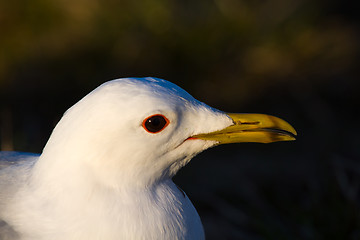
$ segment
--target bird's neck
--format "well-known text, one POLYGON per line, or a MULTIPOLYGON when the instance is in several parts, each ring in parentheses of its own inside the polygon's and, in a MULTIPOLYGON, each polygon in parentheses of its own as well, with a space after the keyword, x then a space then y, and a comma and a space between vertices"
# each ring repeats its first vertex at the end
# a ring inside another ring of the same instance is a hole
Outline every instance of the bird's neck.
POLYGON ((72 195, 75 194, 84 195, 98 191, 119 192, 144 192, 162 185, 168 185, 172 182, 171 177, 166 175, 158 176, 154 176, 151 171, 147 172, 145 170, 135 172, 130 169, 122 168, 119 169, 118 166, 110 167, 105 164, 96 168, 94 166, 81 163, 76 160, 67 159, 63 164, 61 160, 53 159, 43 159, 47 156, 43 154, 33 168, 32 180, 37 185, 43 186, 51 191, 61 192, 72 195))
POLYGON ((133 189, 125 188, 116 190, 94 185, 90 189, 89 186, 73 188, 60 191, 60 192, 55 189, 37 189, 41 191, 31 195, 37 197, 31 201, 27 209, 36 209, 40 207, 45 215, 36 217, 41 217, 42 221, 34 224, 50 223, 51 229, 46 229, 47 226, 34 226, 45 231, 52 231, 53 228, 64 229, 64 226, 71 226, 71 229, 80 229, 77 233, 71 232, 66 232, 66 227, 61 239, 74 239, 70 237, 78 236, 76 239, 93 239, 93 236, 102 236, 103 239, 176 239, 176 237, 184 239, 191 235, 194 239, 202 239, 203 232, 200 220, 195 209, 189 200, 176 186, 170 179, 168 179, 153 185, 149 188, 139 189, 133 189), (88 231, 79 231, 86 228, 88 231))

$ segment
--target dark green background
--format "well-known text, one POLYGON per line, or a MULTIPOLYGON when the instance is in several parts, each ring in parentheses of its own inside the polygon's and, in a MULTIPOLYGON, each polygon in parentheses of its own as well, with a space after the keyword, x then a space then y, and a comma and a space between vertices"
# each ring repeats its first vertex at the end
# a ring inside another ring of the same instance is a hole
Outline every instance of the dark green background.
POLYGON ((271 114, 286 119, 295 127, 299 134, 298 141, 269 144, 241 144, 220 146, 202 153, 180 172, 175 180, 188 194, 201 215, 208 239, 360 239, 360 147, 359 109, 360 101, 359 74, 359 9, 353 1, 269 0, 203 0, 197 1, 153 0, 127 1, 105 0, 24 0, 0 2, 0 142, 2 150, 41 152, 53 128, 65 110, 98 85, 114 78, 133 76, 152 76, 167 79, 181 86, 198 99, 226 112, 255 112, 271 114))

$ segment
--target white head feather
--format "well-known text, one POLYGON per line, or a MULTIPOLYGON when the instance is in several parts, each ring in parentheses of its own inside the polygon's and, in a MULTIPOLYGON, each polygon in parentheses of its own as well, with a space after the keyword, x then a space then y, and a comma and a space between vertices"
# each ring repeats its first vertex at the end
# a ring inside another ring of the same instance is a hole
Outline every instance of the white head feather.
MULTIPOLYGON (((139 79, 129 78, 114 80, 103 84, 89 94, 67 111, 54 130, 38 162, 38 168, 45 167, 46 171, 42 169, 38 172, 48 172, 54 166, 57 173, 61 167, 67 169, 80 167, 84 171, 91 171, 100 183, 113 187, 143 187, 151 185, 155 182, 170 178, 196 154, 212 146, 215 142, 203 141, 185 141, 190 137, 199 133, 209 132, 224 128, 232 124, 232 120, 225 114, 198 101, 185 91, 172 83, 156 78, 143 78, 139 79), (158 133, 149 133, 141 126, 145 118, 156 114, 164 115, 170 123, 164 130, 158 133)), ((79 169, 75 169, 77 174, 79 169)))

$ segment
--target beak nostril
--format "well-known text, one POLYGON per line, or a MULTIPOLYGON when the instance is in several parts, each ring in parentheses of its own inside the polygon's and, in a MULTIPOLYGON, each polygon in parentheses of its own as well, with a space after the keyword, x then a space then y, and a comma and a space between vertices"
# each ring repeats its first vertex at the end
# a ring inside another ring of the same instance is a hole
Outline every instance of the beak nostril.
POLYGON ((238 124, 245 125, 257 125, 261 123, 259 121, 251 122, 244 122, 238 121, 237 125, 238 124))

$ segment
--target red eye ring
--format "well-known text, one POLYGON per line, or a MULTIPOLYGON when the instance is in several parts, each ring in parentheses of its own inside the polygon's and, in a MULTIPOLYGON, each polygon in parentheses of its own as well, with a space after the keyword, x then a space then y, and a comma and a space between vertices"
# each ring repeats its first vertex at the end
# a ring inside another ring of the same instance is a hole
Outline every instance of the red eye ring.
POLYGON ((153 134, 161 132, 164 129, 169 125, 170 121, 163 115, 159 114, 155 114, 146 118, 142 123, 143 128, 148 132, 153 134))

